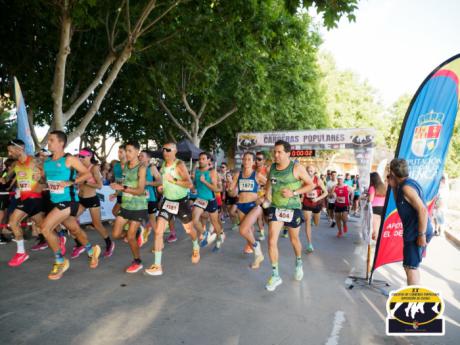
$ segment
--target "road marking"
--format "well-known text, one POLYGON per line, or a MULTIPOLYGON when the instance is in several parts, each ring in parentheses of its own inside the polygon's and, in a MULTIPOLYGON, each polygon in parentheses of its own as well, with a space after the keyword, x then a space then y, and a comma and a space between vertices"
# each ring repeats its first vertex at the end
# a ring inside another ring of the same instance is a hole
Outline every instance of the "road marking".
POLYGON ((343 324, 345 320, 345 313, 342 311, 337 311, 335 314, 333 328, 331 334, 326 343, 326 345, 337 345, 339 340, 339 333, 343 326, 343 324))
POLYGON ((385 317, 380 311, 366 296, 361 290, 360 292, 362 296, 372 308, 378 315, 382 320, 385 320, 385 317))
POLYGON ((0 315, 0 319, 2 319, 11 315, 15 313, 13 312, 7 312, 7 313, 0 315))

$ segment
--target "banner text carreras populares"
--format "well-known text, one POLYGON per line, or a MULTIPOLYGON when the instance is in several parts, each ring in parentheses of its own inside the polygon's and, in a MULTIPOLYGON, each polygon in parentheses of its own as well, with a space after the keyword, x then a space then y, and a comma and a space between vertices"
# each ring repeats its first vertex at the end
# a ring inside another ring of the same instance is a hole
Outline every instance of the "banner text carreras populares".
MULTIPOLYGON (((423 188, 428 208, 431 213, 438 190, 458 110, 459 96, 458 90, 460 71, 460 54, 451 58, 439 66, 425 79, 412 100, 403 123, 395 157, 405 159, 409 162, 410 177, 416 180, 423 188)), ((373 266, 373 270, 383 265, 394 262, 402 261, 403 257, 402 225, 396 207, 393 193, 391 190, 387 195, 384 221, 380 229, 373 266)))

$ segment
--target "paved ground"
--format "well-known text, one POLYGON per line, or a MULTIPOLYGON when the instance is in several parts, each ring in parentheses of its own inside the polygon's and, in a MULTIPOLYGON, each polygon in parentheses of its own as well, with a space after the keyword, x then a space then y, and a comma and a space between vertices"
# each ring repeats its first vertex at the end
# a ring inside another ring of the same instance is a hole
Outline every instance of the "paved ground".
MULTIPOLYGON (((349 273, 360 274, 364 268, 362 254, 363 248, 353 243, 358 239, 356 223, 347 238, 335 239, 335 231, 327 227, 325 219, 314 231, 316 253, 304 256, 305 277, 301 283, 293 281, 294 258, 288 239, 280 239, 280 270, 284 283, 272 294, 263 289, 270 272, 268 260, 258 272, 248 269, 251 257, 242 254, 243 240, 234 232, 227 230, 227 239, 221 253, 213 254, 208 247, 202 251, 202 260, 198 266, 190 264, 191 244, 182 231, 178 242, 166 246, 164 257, 165 276, 151 277, 140 274, 130 275, 123 273, 123 268, 131 261, 127 245, 119 242, 113 258, 102 261, 98 270, 90 271, 83 257, 71 262, 71 268, 60 281, 49 281, 46 276, 51 267, 52 257, 49 251, 34 253, 22 267, 13 269, 5 264, 15 250, 15 244, 0 246, 0 344, 182 344, 329 344, 458 344, 460 337, 460 252, 443 238, 434 238, 422 271, 423 283, 442 292, 447 302, 446 337, 385 337, 385 297, 378 291, 356 287, 351 290, 346 289, 345 280, 349 273)), ((388 280, 395 289, 405 284, 401 264, 392 264, 377 270, 375 277, 388 280)), ((150 243, 142 249, 143 259, 149 264, 151 260, 150 243)), ((100 241, 93 231, 90 235, 94 242, 100 241)))

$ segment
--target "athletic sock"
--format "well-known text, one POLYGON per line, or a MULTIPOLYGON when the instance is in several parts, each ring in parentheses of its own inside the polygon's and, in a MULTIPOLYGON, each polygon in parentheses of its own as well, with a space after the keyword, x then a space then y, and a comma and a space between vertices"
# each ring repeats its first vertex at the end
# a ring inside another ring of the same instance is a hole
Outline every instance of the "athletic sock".
POLYGON ((24 244, 24 240, 18 240, 16 241, 17 245, 17 253, 20 254, 24 254, 25 252, 24 244))
POLYGON ((64 262, 64 258, 60 249, 56 252, 55 253, 55 262, 59 264, 63 264, 64 262))
POLYGON ((278 277, 279 277, 279 271, 278 262, 274 263, 272 265, 272 275, 278 277))
POLYGON ((302 264, 302 260, 301 256, 297 257, 296 258, 296 267, 301 266, 302 266, 303 262, 302 264))
POLYGON ((261 247, 259 241, 255 241, 253 245, 252 246, 254 250, 255 255, 259 256, 263 254, 262 253, 261 247))
POLYGON ((66 234, 66 230, 65 229, 61 229, 58 233, 59 238, 60 237, 64 237, 66 234))
POLYGON ((192 241, 192 246, 193 250, 199 249, 199 244, 197 239, 192 241))
POLYGON ((79 247, 83 246, 81 242, 75 238, 74 240, 77 247, 79 247))
POLYGON ((45 238, 41 233, 40 235, 39 233, 38 238, 39 243, 43 243, 47 241, 46 240, 45 238))
POLYGON ((90 258, 93 254, 93 249, 91 243, 88 242, 85 246, 85 249, 89 257, 90 255, 90 258))
POLYGON ((142 260, 139 258, 135 258, 134 261, 135 263, 140 264, 142 263, 142 260))
POLYGON ((112 242, 110 236, 106 236, 108 237, 104 239, 106 246, 107 249, 110 248, 112 242))
POLYGON ((154 259, 155 265, 161 265, 162 255, 162 251, 155 251, 154 254, 154 259))

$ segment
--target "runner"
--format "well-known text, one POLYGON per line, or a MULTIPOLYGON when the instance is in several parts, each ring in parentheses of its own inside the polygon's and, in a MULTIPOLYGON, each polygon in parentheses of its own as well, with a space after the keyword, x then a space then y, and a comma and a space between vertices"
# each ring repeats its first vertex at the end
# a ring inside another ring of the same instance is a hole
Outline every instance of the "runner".
MULTIPOLYGON (((237 231, 239 228, 239 219, 237 206, 238 200, 237 192, 236 187, 232 190, 232 186, 237 186, 234 184, 232 172, 227 171, 225 176, 225 180, 224 184, 225 188, 225 206, 227 209, 228 214, 231 220, 232 226, 232 231, 237 231)), ((238 177, 238 171, 235 169, 233 173, 238 177)))
POLYGON ((97 268, 101 251, 98 245, 92 246, 88 240, 86 234, 81 230, 76 218, 79 206, 74 184, 79 184, 91 178, 91 174, 85 166, 75 157, 65 155, 64 148, 67 143, 67 137, 65 133, 61 131, 51 131, 48 137, 48 147, 53 155, 44 162, 44 172, 50 192, 50 196, 54 207, 46 217, 43 222, 41 231, 55 255, 55 262, 48 278, 52 280, 60 279, 64 273, 70 266, 69 261, 64 257, 57 237, 53 229, 62 224, 69 230, 72 235, 84 245, 88 255, 90 268, 97 268), (75 172, 78 172, 79 176, 75 179, 75 172))
MULTIPOLYGON (((10 194, 12 190, 13 186, 14 178, 14 165, 15 161, 12 159, 6 159, 4 162, 4 168, 0 175, 0 224, 4 224, 6 227, 7 221, 7 211, 9 206, 10 200, 10 194)), ((4 227, 0 227, 0 244, 5 244, 11 241, 10 237, 5 236, 3 232, 4 227)))
POLYGON ((162 264, 162 251, 164 247, 163 238, 163 234, 167 223, 174 217, 178 217, 182 223, 185 230, 192 240, 192 255, 191 260, 193 264, 197 264, 200 259, 200 249, 196 232, 193 227, 192 216, 192 212, 187 197, 189 189, 194 187, 187 169, 184 163, 176 158, 177 148, 174 143, 168 143, 163 146, 162 150, 164 159, 160 172, 163 184, 163 198, 155 230, 154 253, 155 257, 154 262, 149 268, 145 270, 145 273, 154 276, 158 276, 163 274, 162 264))
POLYGON ((314 251, 314 248, 312 242, 311 229, 312 225, 311 222, 313 213, 313 220, 315 225, 318 226, 320 219, 320 214, 322 207, 322 202, 324 198, 328 195, 326 188, 322 180, 315 175, 315 168, 309 164, 306 169, 308 174, 312 180, 315 187, 313 190, 308 193, 304 194, 303 199, 302 205, 303 212, 305 219, 305 227, 307 242, 306 250, 308 254, 314 251))
MULTIPOLYGON (((268 167, 266 165, 266 161, 264 153, 260 151, 256 153, 256 171, 260 174, 267 178, 269 171, 268 167)), ((258 217, 257 222, 259 229, 259 241, 265 241, 265 231, 264 226, 266 217, 262 211, 262 214, 258 217)), ((262 204, 264 200, 265 196, 265 184, 261 184, 258 193, 259 200, 258 198, 258 204, 262 204)))
POLYGON ((327 200, 328 204, 327 208, 328 212, 328 218, 330 222, 330 227, 332 228, 336 225, 335 220, 334 212, 335 204, 335 196, 333 192, 335 187, 337 184, 337 178, 336 180, 337 172, 335 171, 331 171, 330 173, 330 177, 328 181, 326 186, 328 194, 327 200))
MULTIPOLYGON (((113 171, 114 183, 118 184, 123 185, 123 170, 126 163, 126 149, 125 145, 120 145, 118 150, 118 154, 119 162, 114 163, 113 171)), ((112 214, 117 217, 120 210, 121 205, 122 201, 122 192, 117 192, 112 196, 116 197, 117 201, 112 210, 112 214)))
POLYGON ((314 184, 303 166, 290 160, 291 147, 289 143, 280 139, 275 143, 274 150, 274 159, 275 163, 272 165, 267 183, 267 198, 272 201, 268 210, 269 224, 269 238, 268 240, 270 260, 272 265, 272 273, 266 285, 267 291, 274 291, 282 282, 279 272, 279 256, 277 243, 281 231, 284 225, 288 227, 289 237, 296 257, 295 264, 295 280, 300 281, 303 277, 303 271, 301 253, 301 243, 299 237, 300 226, 304 220, 302 216, 300 195, 310 192, 314 188, 314 184))
POLYGON ((348 229, 347 225, 348 215, 350 203, 350 198, 353 193, 354 192, 352 188, 344 183, 343 175, 337 175, 337 184, 334 188, 335 204, 334 211, 338 229, 337 236, 338 238, 342 237, 343 233, 347 233, 348 229))
POLYGON ((155 229, 156 225, 156 214, 159 208, 159 203, 157 195, 157 187, 161 185, 161 177, 158 170, 154 164, 150 164, 152 157, 151 151, 143 150, 139 156, 141 164, 146 168, 146 181, 145 188, 147 197, 148 205, 148 210, 149 224, 143 233, 143 243, 147 243, 149 235, 150 235, 151 229, 155 229))
POLYGON ((267 180, 263 175, 256 173, 254 166, 255 154, 252 152, 245 152, 243 156, 243 168, 241 172, 235 174, 233 178, 233 183, 230 187, 231 190, 238 189, 238 203, 237 205, 240 222, 240 235, 246 239, 247 243, 244 250, 245 253, 254 253, 254 259, 251 268, 257 270, 264 259, 260 242, 255 239, 254 234, 254 225, 257 221, 258 217, 262 214, 262 209, 260 205, 257 205, 259 184, 265 184, 267 180))
POLYGON ((215 194, 220 190, 218 184, 218 176, 216 171, 210 164, 210 155, 206 152, 201 152, 199 156, 199 166, 196 170, 194 176, 194 184, 197 194, 192 214, 194 228, 199 234, 203 234, 202 246, 206 246, 208 241, 209 232, 204 230, 206 228, 201 221, 201 216, 206 212, 208 213, 212 225, 217 236, 215 248, 213 248, 213 252, 219 251, 223 242, 223 230, 219 219, 218 206, 215 194))
POLYGON ((359 216, 360 209, 360 205, 359 202, 361 194, 360 185, 360 179, 358 174, 354 177, 353 182, 354 195, 353 198, 353 206, 354 216, 359 216))
POLYGON ((37 226, 40 227, 44 218, 42 196, 42 187, 39 182, 41 179, 41 167, 39 162, 32 156, 28 156, 25 152, 25 145, 23 141, 19 139, 14 139, 8 143, 7 148, 9 157, 16 160, 14 171, 16 175, 17 186, 20 197, 19 201, 9 219, 9 224, 14 234, 17 246, 17 251, 13 258, 8 263, 9 266, 14 267, 19 266, 29 258, 24 246, 24 242, 23 231, 21 227, 21 222, 27 217, 31 217, 37 226))
MULTIPOLYGON (((98 165, 94 157, 94 152, 89 148, 85 148, 80 151, 78 157, 83 164, 91 173, 91 178, 83 182, 79 187, 79 204, 78 217, 88 208, 91 218, 92 224, 101 237, 104 239, 106 247, 104 254, 104 257, 108 257, 112 256, 115 247, 115 243, 111 239, 107 230, 102 223, 101 218, 101 206, 99 198, 96 194, 97 189, 102 188, 102 176, 98 165)), ((84 251, 84 247, 75 238, 76 245, 73 250, 71 258, 76 258, 84 251)))
POLYGON ((133 256, 133 260, 130 266, 125 269, 125 273, 135 273, 141 270, 143 267, 140 255, 139 245, 137 237, 137 232, 142 222, 148 220, 148 204, 145 190, 146 180, 146 168, 139 161, 139 153, 140 147, 139 142, 127 142, 125 146, 126 158, 126 163, 123 169, 123 184, 117 183, 112 183, 111 188, 122 193, 121 207, 113 227, 112 233, 113 239, 119 239, 123 237, 123 229, 128 223, 127 240, 133 256))

